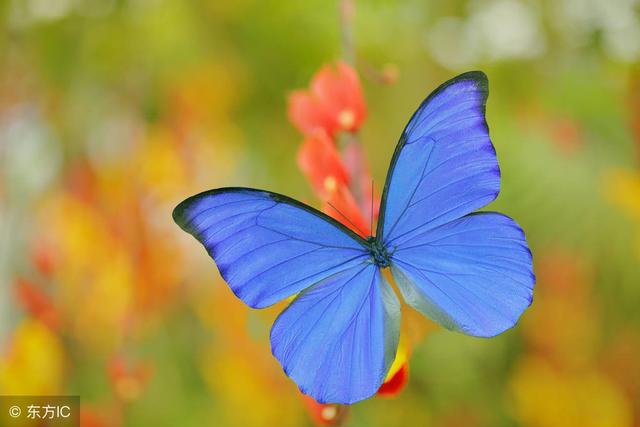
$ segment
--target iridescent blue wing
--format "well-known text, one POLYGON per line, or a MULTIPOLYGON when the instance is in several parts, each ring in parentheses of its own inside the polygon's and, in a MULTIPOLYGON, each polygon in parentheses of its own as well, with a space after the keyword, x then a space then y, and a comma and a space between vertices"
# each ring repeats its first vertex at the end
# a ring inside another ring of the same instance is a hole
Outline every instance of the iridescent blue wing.
POLYGON ((468 215, 431 230, 414 235, 405 245, 398 247, 392 257, 392 274, 406 302, 446 327, 469 335, 487 337, 494 336, 513 326, 523 312, 531 303, 535 278, 532 271, 532 257, 521 228, 509 217, 496 213, 478 213, 468 215))
POLYGON ((399 303, 393 291, 374 263, 365 263, 334 275, 302 292, 277 319, 271 330, 271 342, 273 355, 280 361, 286 372, 298 385, 302 392, 323 403, 338 403, 349 404, 373 396, 381 385, 395 356, 399 334, 399 303))
POLYGON ((444 326, 477 336, 492 336, 514 325, 522 311, 531 303, 533 280, 531 256, 520 228, 512 220, 500 215, 465 216, 494 200, 499 191, 500 175, 495 151, 490 139, 485 118, 485 105, 488 94, 487 76, 480 72, 469 72, 461 75, 440 86, 424 101, 409 122, 402 135, 393 157, 384 189, 377 235, 392 256, 392 270, 406 301, 444 326), (455 231, 455 239, 439 238, 448 230, 455 231))
POLYGON ((285 196, 265 191, 241 188, 223 188, 202 193, 185 200, 176 207, 173 214, 174 219, 179 226, 199 240, 216 263, 222 276, 237 296, 248 305, 255 308, 263 308, 295 294, 312 285, 334 274, 362 264, 369 257, 360 237, 321 212, 285 196))
POLYGON ((265 307, 294 294, 300 293, 274 323, 271 334, 272 352, 302 391, 322 402, 351 403, 372 396, 381 385, 395 355, 398 340, 400 307, 395 295, 371 260, 363 239, 321 212, 281 195, 252 189, 233 188, 209 191, 185 200, 174 210, 174 219, 183 229, 196 237, 205 247, 218 266, 221 274, 238 297, 252 307, 265 307))
POLYGON ((488 81, 482 72, 469 72, 461 75, 447 82, 434 91, 420 106, 405 128, 393 156, 384 189, 377 235, 389 248, 403 244, 415 233, 439 226, 480 208, 493 201, 499 192, 500 174, 495 151, 489 137, 485 114, 485 104, 488 94, 488 81))

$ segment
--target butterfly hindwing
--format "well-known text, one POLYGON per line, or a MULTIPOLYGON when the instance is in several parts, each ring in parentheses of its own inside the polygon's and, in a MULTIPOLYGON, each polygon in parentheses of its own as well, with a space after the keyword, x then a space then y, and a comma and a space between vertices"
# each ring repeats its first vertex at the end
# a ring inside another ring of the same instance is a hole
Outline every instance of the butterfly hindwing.
POLYGON ((531 304, 533 287, 535 280, 531 267, 532 258, 521 228, 510 218, 502 214, 483 212, 468 215, 432 230, 415 235, 405 246, 398 247, 393 255, 392 273, 405 301, 409 304, 446 327, 470 335, 487 337, 497 335, 515 324, 523 311, 531 304))
POLYGON ((370 397, 378 390, 395 356, 399 334, 400 307, 396 296, 375 264, 366 262, 336 274, 303 291, 276 320, 271 331, 272 352, 282 365, 286 372, 298 385, 301 391, 312 396, 319 402, 349 404, 370 397))
POLYGON ((333 274, 361 264, 368 254, 357 236, 325 215, 307 206, 281 195, 264 191, 240 188, 227 188, 202 193, 185 200, 174 211, 174 219, 181 227, 199 240, 215 261, 222 276, 237 296, 251 307, 260 308, 268 306, 297 293, 317 282, 333 274))
POLYGON ((499 191, 500 175, 495 151, 490 139, 485 118, 485 105, 488 94, 488 82, 482 72, 470 72, 459 76, 442 85, 427 98, 412 117, 402 135, 392 161, 385 186, 378 229, 378 237, 391 255, 392 272, 405 301, 444 326, 473 336, 493 336, 513 326, 526 307, 531 303, 533 282, 531 255, 520 227, 508 217, 497 214, 469 214, 495 199, 499 191))

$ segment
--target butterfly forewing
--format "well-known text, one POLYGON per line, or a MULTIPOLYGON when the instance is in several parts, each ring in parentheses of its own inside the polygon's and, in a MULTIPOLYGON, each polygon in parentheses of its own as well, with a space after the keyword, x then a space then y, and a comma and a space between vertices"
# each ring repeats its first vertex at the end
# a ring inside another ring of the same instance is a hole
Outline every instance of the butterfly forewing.
POLYGON ((368 257, 368 252, 355 234, 350 233, 320 212, 280 195, 264 191, 239 188, 212 190, 192 197, 179 204, 174 213, 174 218, 181 227, 199 240, 216 263, 222 276, 237 296, 251 307, 260 308, 268 306, 293 295, 331 275, 360 264, 368 257))
POLYGON ((446 83, 431 94, 423 103, 411 119, 402 135, 393 157, 385 186, 377 236, 391 249, 404 243, 415 233, 439 226, 480 208, 493 201, 499 192, 500 174, 494 148, 490 140, 484 114, 488 90, 486 76, 478 71, 462 75, 446 83))

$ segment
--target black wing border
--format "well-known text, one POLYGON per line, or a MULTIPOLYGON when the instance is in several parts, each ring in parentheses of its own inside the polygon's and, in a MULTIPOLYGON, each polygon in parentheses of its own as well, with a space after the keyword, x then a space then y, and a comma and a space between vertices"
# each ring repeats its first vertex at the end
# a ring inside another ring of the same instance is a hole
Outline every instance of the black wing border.
POLYGON ((222 187, 201 192, 189 197, 178 204, 174 209, 172 213, 173 220, 187 233, 192 234, 188 227, 188 223, 185 212, 189 206, 204 197, 230 193, 258 194, 269 198, 276 202, 290 205, 303 210, 323 220, 336 227, 349 236, 366 249, 371 249, 371 243, 338 221, 315 208, 297 200, 279 193, 265 190, 247 187, 222 187))
POLYGON ((400 138, 396 146, 389 165, 381 199, 377 225, 375 239, 380 245, 383 241, 383 230, 388 192, 390 184, 398 159, 403 148, 407 141, 407 128, 417 114, 426 107, 431 100, 440 93, 449 87, 461 81, 472 81, 476 82, 479 89, 483 96, 482 105, 482 110, 484 125, 489 132, 488 125, 486 121, 486 104, 489 92, 488 79, 485 73, 478 70, 463 73, 443 83, 434 90, 424 99, 408 121, 403 130, 400 138))

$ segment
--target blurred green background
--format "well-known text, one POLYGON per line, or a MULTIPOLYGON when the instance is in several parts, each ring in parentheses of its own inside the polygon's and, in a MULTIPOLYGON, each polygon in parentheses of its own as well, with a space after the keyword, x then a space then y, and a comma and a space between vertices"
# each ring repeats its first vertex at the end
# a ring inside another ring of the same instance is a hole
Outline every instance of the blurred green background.
MULTIPOLYGON (((0 6, 0 394, 80 394, 83 426, 305 426, 313 423, 296 388, 269 353, 269 324, 282 306, 252 312, 233 296, 202 249, 170 220, 172 207, 183 198, 206 189, 229 185, 267 188, 314 204, 313 194, 294 161, 301 138, 286 118, 288 92, 307 85, 314 71, 342 56, 337 4, 325 1, 85 0, 3 0, 0 6)), ((437 85, 461 72, 480 68, 489 75, 488 120, 502 170, 502 192, 490 208, 514 216, 523 227, 533 251, 537 279, 534 302, 516 327, 491 341, 443 331, 424 320, 415 320, 421 337, 412 344, 408 386, 393 398, 377 397, 350 407, 344 426, 640 426, 640 22, 639 0, 487 0, 441 2, 361 0, 356 3, 353 34, 369 115, 360 136, 377 183, 382 183, 399 133, 417 105, 437 85), (393 84, 381 84, 377 77, 385 71, 395 76, 393 84)))

